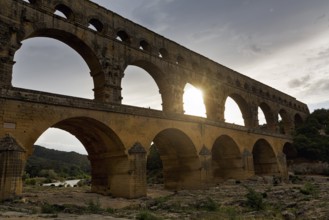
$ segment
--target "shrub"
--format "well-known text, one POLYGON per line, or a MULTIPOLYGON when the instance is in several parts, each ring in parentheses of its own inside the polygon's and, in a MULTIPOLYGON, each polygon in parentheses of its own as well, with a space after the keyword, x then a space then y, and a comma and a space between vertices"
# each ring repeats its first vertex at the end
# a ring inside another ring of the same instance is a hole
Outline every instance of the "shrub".
POLYGON ((218 210, 218 206, 217 204, 212 198, 208 197, 206 199, 199 202, 198 203, 196 206, 197 209, 200 209, 208 211, 216 211, 218 210))
POLYGON ((148 211, 141 211, 138 215, 137 213, 136 219, 139 220, 158 220, 162 219, 158 217, 148 211))
POLYGON ((89 200, 87 204, 87 211, 90 213, 95 213, 93 214, 100 213, 102 210, 99 200, 99 198, 95 203, 93 200, 89 200))
POLYGON ((318 188, 313 184, 309 182, 305 183, 303 187, 300 190, 301 193, 305 195, 318 196, 318 188))
POLYGON ((247 206, 253 209, 258 211, 260 210, 264 210, 265 206, 265 204, 263 200, 263 196, 262 194, 257 192, 253 189, 249 188, 251 187, 247 187, 245 188, 249 191, 248 192, 246 195, 247 200, 246 202, 247 206))

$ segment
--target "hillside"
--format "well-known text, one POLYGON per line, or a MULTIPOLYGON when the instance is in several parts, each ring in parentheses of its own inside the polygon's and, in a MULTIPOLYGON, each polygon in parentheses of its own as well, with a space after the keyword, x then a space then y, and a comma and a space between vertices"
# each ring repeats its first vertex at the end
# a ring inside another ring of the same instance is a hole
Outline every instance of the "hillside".
POLYGON ((31 177, 41 176, 53 178, 58 177, 66 178, 81 177, 88 175, 90 175, 91 168, 90 167, 90 163, 86 155, 82 155, 75 152, 67 152, 50 149, 45 148, 41 146, 35 145, 33 155, 28 159, 25 170, 27 174, 31 177))

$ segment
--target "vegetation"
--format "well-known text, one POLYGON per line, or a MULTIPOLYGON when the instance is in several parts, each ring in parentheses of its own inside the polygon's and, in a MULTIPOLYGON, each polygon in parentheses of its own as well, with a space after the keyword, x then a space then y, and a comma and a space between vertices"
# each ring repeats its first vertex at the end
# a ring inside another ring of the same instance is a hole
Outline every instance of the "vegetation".
POLYGON ((312 160, 320 161, 329 162, 329 110, 325 109, 319 109, 310 114, 309 116, 301 126, 300 124, 296 130, 296 133, 294 137, 294 144, 300 156, 307 159, 312 160))
POLYGON ((91 169, 90 167, 90 163, 86 155, 82 155, 75 152, 66 152, 55 150, 49 149, 39 146, 35 145, 33 154, 28 160, 26 166, 24 177, 26 183, 30 185, 34 185, 36 181, 30 178, 43 177, 50 182, 51 180, 66 179, 81 179, 89 177, 91 169))
POLYGON ((246 205, 252 209, 257 211, 266 209, 265 208, 265 204, 263 200, 263 194, 260 193, 255 191, 255 190, 249 187, 245 186, 245 187, 248 191, 247 195, 246 193, 247 202, 246 200, 246 205))

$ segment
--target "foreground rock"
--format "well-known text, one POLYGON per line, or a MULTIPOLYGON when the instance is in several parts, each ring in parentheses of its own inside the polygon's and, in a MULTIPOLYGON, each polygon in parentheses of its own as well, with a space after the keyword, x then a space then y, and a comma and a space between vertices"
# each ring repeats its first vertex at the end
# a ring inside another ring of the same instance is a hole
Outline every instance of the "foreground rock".
POLYGON ((88 193, 89 188, 56 188, 38 187, 26 188, 22 197, 12 201, 8 201, 0 204, 0 219, 89 219, 147 219, 245 219, 327 219, 329 215, 329 178, 319 176, 292 176, 290 184, 278 183, 269 177, 265 178, 258 177, 248 181, 241 181, 230 180, 216 187, 205 190, 171 192, 165 190, 159 185, 149 187, 148 196, 144 198, 130 200, 119 198, 113 198, 92 193, 88 193))

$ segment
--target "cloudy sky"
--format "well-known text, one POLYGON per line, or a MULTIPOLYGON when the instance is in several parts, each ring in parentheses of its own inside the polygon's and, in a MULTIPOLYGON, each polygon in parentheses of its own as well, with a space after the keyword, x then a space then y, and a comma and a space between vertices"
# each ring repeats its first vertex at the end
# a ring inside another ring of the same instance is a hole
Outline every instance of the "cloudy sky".
MULTIPOLYGON (((317 108, 329 108, 329 66, 327 60, 329 61, 329 0, 197 0, 92 0, 95 2, 184 46, 228 67, 295 97, 308 105, 311 111, 317 108)), ((91 91, 93 87, 88 68, 81 58, 73 51, 65 45, 48 39, 30 39, 23 42, 23 46, 15 57, 14 77, 13 82, 14 86, 48 91, 89 98, 93 95, 91 91), (56 82, 61 76, 65 76, 67 80, 56 82)), ((124 101, 129 100, 128 94, 132 91, 136 91, 129 81, 129 74, 126 74, 123 90, 124 94, 124 101)), ((151 102, 157 98, 156 94, 142 102, 151 102)), ((131 77, 130 81, 134 81, 138 78, 131 77)), ((136 100, 135 96, 131 96, 131 100, 136 100)), ((129 71, 137 71, 133 68, 129 71)), ((141 80, 141 83, 149 81, 141 80)))

